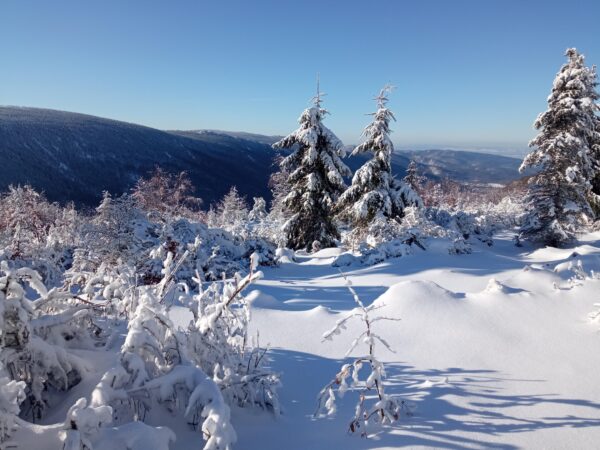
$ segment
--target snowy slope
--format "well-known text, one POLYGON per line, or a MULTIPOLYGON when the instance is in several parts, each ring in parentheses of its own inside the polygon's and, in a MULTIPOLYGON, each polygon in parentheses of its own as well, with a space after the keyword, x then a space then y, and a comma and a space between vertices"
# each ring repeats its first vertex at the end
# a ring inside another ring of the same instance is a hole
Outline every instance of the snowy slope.
POLYGON ((568 269, 570 261, 582 260, 584 270, 600 269, 599 234, 574 250, 581 256, 572 258, 573 250, 548 249, 518 252, 508 240, 498 242, 497 248, 481 248, 472 255, 453 256, 430 251, 368 268, 349 270, 347 274, 364 301, 385 304, 382 315, 402 318, 400 322, 381 322, 376 329, 389 341, 396 354, 381 349, 380 356, 388 362, 389 392, 416 403, 415 416, 367 441, 346 435, 347 423, 353 412, 352 396, 345 398, 334 420, 312 420, 317 392, 337 371, 347 347, 358 332, 358 321, 331 342, 321 342, 321 333, 331 328, 342 313, 354 306, 339 274, 329 266, 331 249, 281 268, 267 271, 261 287, 264 299, 258 294, 252 320, 256 330, 260 330, 261 341, 277 348, 272 351, 274 368, 283 371, 283 397, 288 413, 273 427, 237 425, 244 448, 277 449, 288 435, 294 437, 285 448, 421 448, 597 448, 600 437, 600 358, 597 351, 600 345, 600 323, 591 324, 587 316, 598 299, 600 280, 588 280, 573 288, 568 280, 574 273, 568 269), (278 299, 275 305, 268 296, 278 299))
MULTIPOLYGON (((359 333, 359 322, 350 322, 348 329, 331 341, 322 342, 321 335, 355 305, 339 271, 330 265, 339 250, 330 248, 313 255, 298 255, 297 260, 264 270, 265 276, 248 296, 252 304, 252 335, 258 334, 261 345, 270 345, 270 364, 281 373, 283 386, 280 392, 284 414, 278 419, 263 411, 233 410, 233 423, 238 435, 237 449, 263 450, 431 448, 515 449, 520 448, 571 449, 595 449, 600 441, 600 356, 600 322, 592 323, 588 317, 598 299, 600 279, 590 279, 600 271, 600 233, 588 235, 575 249, 514 248, 508 236, 498 238, 494 247, 481 246, 469 255, 448 255, 444 244, 371 267, 352 267, 344 269, 364 303, 384 305, 380 311, 385 316, 401 318, 401 322, 377 322, 376 331, 389 341, 396 354, 379 347, 378 356, 387 363, 388 381, 387 393, 405 399, 416 407, 413 417, 404 418, 394 427, 383 429, 367 439, 345 433, 356 397, 350 392, 340 403, 335 418, 313 420, 317 392, 337 373, 350 342, 359 333), (589 279, 578 279, 576 270, 579 260, 589 279)), ((114 356, 114 348, 96 358, 96 369, 46 418, 45 423, 59 422, 76 397, 86 395, 114 356)), ((201 449, 200 436, 165 414, 153 417, 153 424, 171 426, 177 435, 176 449, 201 449)), ((48 448, 47 442, 55 442, 57 428, 33 429, 27 425, 14 438, 32 450, 48 448), (41 441, 35 431, 48 435, 41 441)), ((185 326, 186 316, 171 317, 185 326)), ((359 355, 366 350, 359 346, 352 355, 359 355)))

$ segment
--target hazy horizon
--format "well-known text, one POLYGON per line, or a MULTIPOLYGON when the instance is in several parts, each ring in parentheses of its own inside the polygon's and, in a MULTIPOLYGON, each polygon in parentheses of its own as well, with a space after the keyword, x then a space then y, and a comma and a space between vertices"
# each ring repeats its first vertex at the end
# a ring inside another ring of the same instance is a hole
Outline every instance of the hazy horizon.
POLYGON ((89 114, 164 129, 209 129, 238 130, 269 135, 285 135, 295 128, 297 118, 315 93, 317 72, 326 95, 324 105, 331 113, 325 122, 344 142, 357 143, 374 107, 372 98, 386 82, 397 86, 389 105, 396 115, 393 138, 398 148, 446 147, 465 149, 487 149, 523 153, 535 132, 531 127, 537 115, 545 109, 554 76, 565 61, 565 48, 575 46, 586 55, 587 65, 600 64, 600 42, 595 34, 600 2, 584 0, 569 8, 568 21, 559 1, 518 1, 494 2, 429 0, 417 3, 385 1, 371 7, 357 1, 344 2, 343 8, 332 2, 307 1, 299 5, 271 1, 202 3, 184 0, 175 5, 137 0, 125 3, 115 0, 96 3, 62 0, 51 2, 25 0, 0 3, 3 69, 0 73, 0 103, 56 109, 89 114))

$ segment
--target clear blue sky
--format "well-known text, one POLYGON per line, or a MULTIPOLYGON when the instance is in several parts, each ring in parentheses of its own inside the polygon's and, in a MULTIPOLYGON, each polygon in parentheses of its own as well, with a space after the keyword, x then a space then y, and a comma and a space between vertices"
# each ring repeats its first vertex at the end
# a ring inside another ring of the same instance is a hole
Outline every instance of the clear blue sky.
POLYGON ((554 75, 564 61, 564 49, 574 45, 586 55, 588 64, 600 64, 600 1, 456 0, 285 1, 115 0, 88 1, 78 0, 0 0, 0 104, 45 107, 81 112, 168 129, 210 128, 280 134, 294 130, 298 116, 314 92, 316 72, 320 73, 322 90, 328 94, 325 105, 331 112, 326 124, 347 143, 356 143, 373 107, 372 97, 387 81, 397 86, 390 105, 397 115, 394 138, 398 147, 461 147, 524 148, 533 134, 531 123, 544 108, 554 75))

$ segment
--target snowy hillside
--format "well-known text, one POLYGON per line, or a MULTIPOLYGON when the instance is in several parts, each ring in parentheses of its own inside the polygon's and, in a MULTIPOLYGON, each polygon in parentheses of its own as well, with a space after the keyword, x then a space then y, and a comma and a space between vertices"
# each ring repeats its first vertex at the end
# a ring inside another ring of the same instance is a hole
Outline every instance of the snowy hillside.
MULTIPOLYGON (((595 448, 600 437, 600 387, 597 376, 600 370, 600 360, 594 356, 600 342, 600 324, 587 318, 599 296, 600 278, 580 280, 575 271, 580 260, 588 276, 600 268, 599 234, 589 236, 575 249, 517 250, 507 239, 497 240, 495 248, 480 247, 471 255, 454 256, 430 250, 365 269, 346 269, 346 274, 364 302, 382 305, 381 315, 402 319, 398 322, 378 322, 376 332, 386 339, 396 354, 381 348, 380 358, 387 362, 389 390, 414 405, 414 414, 367 441, 344 434, 356 400, 348 393, 333 420, 314 421, 310 417, 315 407, 314 394, 337 372, 352 341, 360 332, 360 320, 356 320, 330 342, 320 336, 355 305, 339 273, 329 265, 335 252, 328 250, 265 273, 265 280, 260 282, 253 309, 253 328, 260 331, 262 340, 273 345, 273 367, 283 372, 285 414, 279 425, 255 435, 251 426, 240 425, 240 440, 248 439, 248 448, 276 449, 284 436, 295 436, 286 448, 475 448, 480 449, 547 448, 595 448)), ((366 352, 364 345, 353 352, 353 356, 366 352)))
MULTIPOLYGON (((275 268, 264 268, 264 278, 256 283, 247 298, 251 305, 250 335, 259 337, 261 345, 269 345, 269 365, 281 375, 281 417, 254 410, 232 409, 232 423, 238 435, 237 449, 321 449, 462 448, 485 449, 548 448, 595 448, 600 436, 600 387, 598 380, 600 361, 595 355, 600 342, 600 324, 587 318, 598 298, 600 259, 600 233, 586 235, 576 247, 565 249, 516 249, 507 236, 499 236, 494 247, 477 246, 471 255, 449 255, 442 240, 427 250, 370 267, 347 267, 343 269, 363 302, 380 306, 379 314, 402 320, 375 324, 377 333, 389 343, 395 354, 379 345, 378 355, 387 365, 386 393, 404 401, 407 413, 393 426, 372 429, 374 434, 365 439, 346 433, 357 395, 350 391, 339 403, 336 415, 326 419, 313 419, 318 392, 350 358, 343 355, 360 331, 360 321, 356 319, 330 341, 323 341, 322 334, 356 306, 337 268, 330 266, 340 250, 327 248, 313 255, 300 254, 275 268)), ((89 397, 105 371, 117 363, 118 348, 122 343, 122 336, 108 348, 78 353, 94 362, 81 383, 57 404, 41 424, 62 422, 69 408, 78 397, 89 397)), ((40 427, 23 423, 13 440, 29 450, 59 448, 58 425, 40 427)), ((199 435, 165 412, 150 419, 149 424, 171 427, 176 435, 175 449, 201 449, 199 435)), ((174 303, 170 314, 179 326, 186 327, 190 316, 174 303)), ((367 348, 360 343, 351 355, 363 355, 367 348)), ((100 440, 93 449, 114 448, 100 440)))

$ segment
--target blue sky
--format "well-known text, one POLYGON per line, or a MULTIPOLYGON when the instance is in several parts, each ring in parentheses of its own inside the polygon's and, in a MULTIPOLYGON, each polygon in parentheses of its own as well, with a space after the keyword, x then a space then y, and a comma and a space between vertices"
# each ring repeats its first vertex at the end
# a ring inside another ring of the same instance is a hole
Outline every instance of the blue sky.
POLYGON ((331 112, 326 124, 348 144, 357 142, 374 106, 372 96, 388 81, 397 86, 390 103, 397 116, 394 139, 399 148, 426 147, 522 149, 534 134, 531 124, 544 107, 554 76, 564 60, 564 49, 574 45, 586 55, 588 64, 600 64, 600 1, 535 1, 521 0, 437 1, 427 0, 315 1, 311 0, 175 1, 141 0, 63 1, 0 0, 0 104, 45 107, 81 112, 167 129, 213 128, 283 135, 295 128, 297 118, 314 92, 316 73, 320 73, 322 91, 327 93, 325 105, 331 112))

